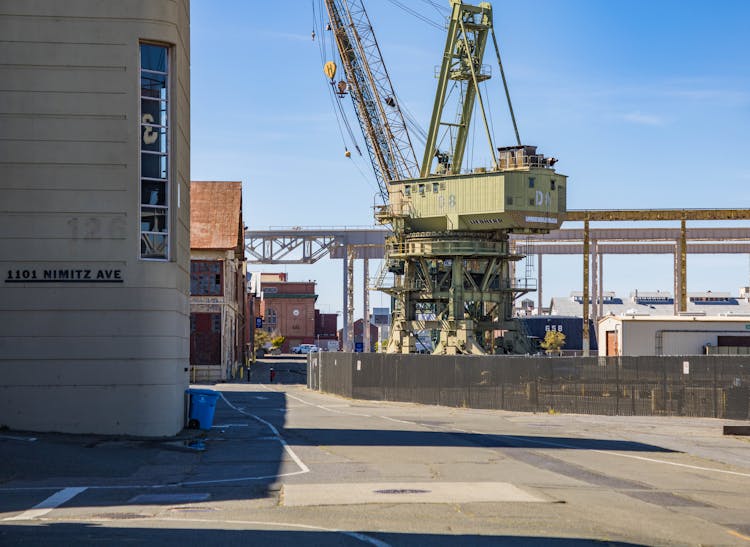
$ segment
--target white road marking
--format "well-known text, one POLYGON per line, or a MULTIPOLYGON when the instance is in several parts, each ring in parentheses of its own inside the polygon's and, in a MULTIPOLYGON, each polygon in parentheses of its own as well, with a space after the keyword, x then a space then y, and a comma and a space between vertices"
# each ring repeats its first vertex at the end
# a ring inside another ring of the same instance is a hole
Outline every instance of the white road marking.
MULTIPOLYGON (((318 408, 325 411, 338 414, 370 418, 374 417, 373 415, 360 413, 346 412, 334 409, 328 406, 324 406, 309 402, 285 392, 285 396, 306 405, 318 408)), ((270 388, 263 384, 260 384, 261 387, 266 390, 276 392, 280 392, 270 388)))
POLYGON ((412 422, 393 418, 385 416, 378 416, 378 417, 386 420, 409 425, 419 425, 415 422, 412 422))
POLYGON ((718 469, 714 468, 710 468, 679 463, 633 455, 598 450, 594 450, 595 452, 622 457, 663 464, 692 469, 696 470, 720 473, 750 478, 750 473, 744 473, 718 469))
MULTIPOLYGON (((194 481, 187 481, 159 484, 134 484, 112 485, 91 485, 80 488, 95 490, 105 490, 154 489, 171 488, 187 486, 218 484, 274 479, 302 474, 309 472, 309 469, 285 473, 278 473, 270 475, 252 476, 235 477, 224 479, 210 479, 194 481)), ((0 488, 0 492, 46 491, 67 488, 63 486, 46 485, 48 486, 22 487, 8 487, 0 488)))
MULTIPOLYGON (((143 519, 151 522, 156 521, 178 523, 202 523, 214 525, 218 522, 225 524, 229 524, 245 526, 259 526, 257 530, 262 531, 265 527, 294 528, 342 534, 372 545, 376 547, 391 547, 389 543, 374 538, 363 533, 311 525, 280 522, 235 520, 219 520, 187 518, 147 517, 143 519)), ((86 522, 101 522, 103 519, 90 519, 86 522)))
MULTIPOLYGON (((218 392, 220 396, 228 406, 238 412, 254 419, 266 425, 272 431, 287 453, 298 466, 303 474, 310 471, 308 467, 302 461, 291 448, 275 427, 267 421, 253 414, 248 413, 238 408, 228 401, 222 392, 218 392)), ((194 483, 183 483, 186 484, 196 484, 194 483)))
MULTIPOLYGON (((521 438, 500 433, 491 433, 476 431, 468 431, 450 427, 444 427, 401 420, 380 415, 374 415, 372 416, 360 414, 350 413, 330 409, 324 406, 311 403, 297 397, 287 394, 287 396, 307 405, 316 407, 326 411, 341 414, 347 414, 357 416, 374 417, 396 422, 412 425, 416 425, 430 429, 441 429, 445 431, 456 431, 481 435, 496 435, 529 443, 578 450, 582 447, 545 440, 535 440, 528 437, 521 438)), ((750 478, 750 473, 745 473, 706 467, 690 465, 647 457, 595 449, 586 449, 587 451, 626 458, 635 459, 654 463, 674 466, 703 471, 745 477, 750 478)), ((265 389, 270 389, 264 386, 265 389)))
MULTIPOLYGON (((703 471, 713 472, 745 477, 750 477, 750 473, 744 473, 726 470, 691 465, 652 458, 603 450, 593 449, 583 449, 592 452, 609 455, 668 465, 703 471)), ((500 434, 500 436, 524 442, 542 445, 552 446, 569 449, 582 450, 581 447, 564 443, 560 443, 544 440, 535 440, 528 437, 521 438, 510 435, 504 435, 500 434)))
MULTIPOLYGON (((229 402, 223 394, 219 392, 222 399, 234 410, 244 415, 252 418, 266 425, 273 434, 272 438, 280 443, 288 455, 301 470, 287 473, 278 473, 269 475, 234 477, 223 479, 211 479, 160 484, 96 485, 73 488, 57 486, 22 487, 8 487, 0 488, 0 492, 9 491, 37 491, 64 488, 64 491, 76 490, 81 491, 88 489, 107 490, 130 489, 156 489, 174 487, 219 484, 263 480, 269 480, 309 473, 310 469, 296 454, 272 424, 253 414, 246 412, 229 402)), ((19 515, 11 520, 19 520, 24 515, 19 515)), ((41 509, 41 504, 33 509, 41 509)))
POLYGON ((87 489, 87 487, 70 487, 59 491, 54 494, 32 508, 16 516, 3 519, 5 521, 30 520, 43 516, 87 489))
POLYGON ((34 437, 25 437, 6 435, 0 435, 0 439, 16 440, 19 441, 34 442, 38 439, 34 437))

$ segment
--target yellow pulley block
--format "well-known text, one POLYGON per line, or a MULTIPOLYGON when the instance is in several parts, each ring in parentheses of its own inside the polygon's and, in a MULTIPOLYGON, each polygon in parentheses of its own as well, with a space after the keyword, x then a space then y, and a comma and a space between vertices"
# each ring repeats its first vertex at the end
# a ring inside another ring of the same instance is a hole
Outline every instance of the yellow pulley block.
POLYGON ((329 61, 325 63, 324 68, 324 72, 329 79, 332 80, 334 79, 336 73, 336 69, 337 69, 336 65, 333 61, 329 61))

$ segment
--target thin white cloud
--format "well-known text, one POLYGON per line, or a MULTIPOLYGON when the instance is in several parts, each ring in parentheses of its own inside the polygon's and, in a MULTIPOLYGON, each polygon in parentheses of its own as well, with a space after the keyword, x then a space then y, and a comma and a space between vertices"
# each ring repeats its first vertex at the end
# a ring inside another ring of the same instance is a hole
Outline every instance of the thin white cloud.
POLYGON ((665 125, 665 120, 660 116, 649 114, 644 114, 639 111, 635 111, 633 112, 627 113, 620 116, 620 119, 630 123, 649 126, 661 126, 665 125))

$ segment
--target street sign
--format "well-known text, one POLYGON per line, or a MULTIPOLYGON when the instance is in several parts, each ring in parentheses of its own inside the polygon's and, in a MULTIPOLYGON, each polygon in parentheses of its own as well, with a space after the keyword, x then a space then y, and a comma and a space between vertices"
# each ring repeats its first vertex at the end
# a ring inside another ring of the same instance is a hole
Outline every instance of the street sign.
POLYGON ((263 326, 263 321, 262 317, 256 317, 255 320, 255 324, 256 328, 262 328, 263 326))
POLYGON ((362 353, 364 350, 364 346, 363 342, 355 342, 355 352, 360 353, 362 353))

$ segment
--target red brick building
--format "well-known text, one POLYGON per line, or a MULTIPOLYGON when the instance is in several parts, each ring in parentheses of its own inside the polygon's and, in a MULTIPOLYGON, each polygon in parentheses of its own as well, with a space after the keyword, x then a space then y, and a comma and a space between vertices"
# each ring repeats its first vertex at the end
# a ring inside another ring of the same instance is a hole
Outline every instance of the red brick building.
POLYGON ((280 350, 284 353, 290 352, 292 347, 304 343, 315 344, 315 304, 317 297, 315 293, 315 281, 302 282, 288 281, 286 273, 262 273, 261 281, 262 300, 256 299, 256 317, 262 317, 262 327, 266 332, 283 335, 286 339, 280 350))
POLYGON ((246 337, 245 310, 245 293, 244 226, 242 216, 242 182, 202 182, 192 181, 190 196, 190 237, 191 241, 190 292, 190 381, 220 381, 236 377, 245 360, 246 337))

